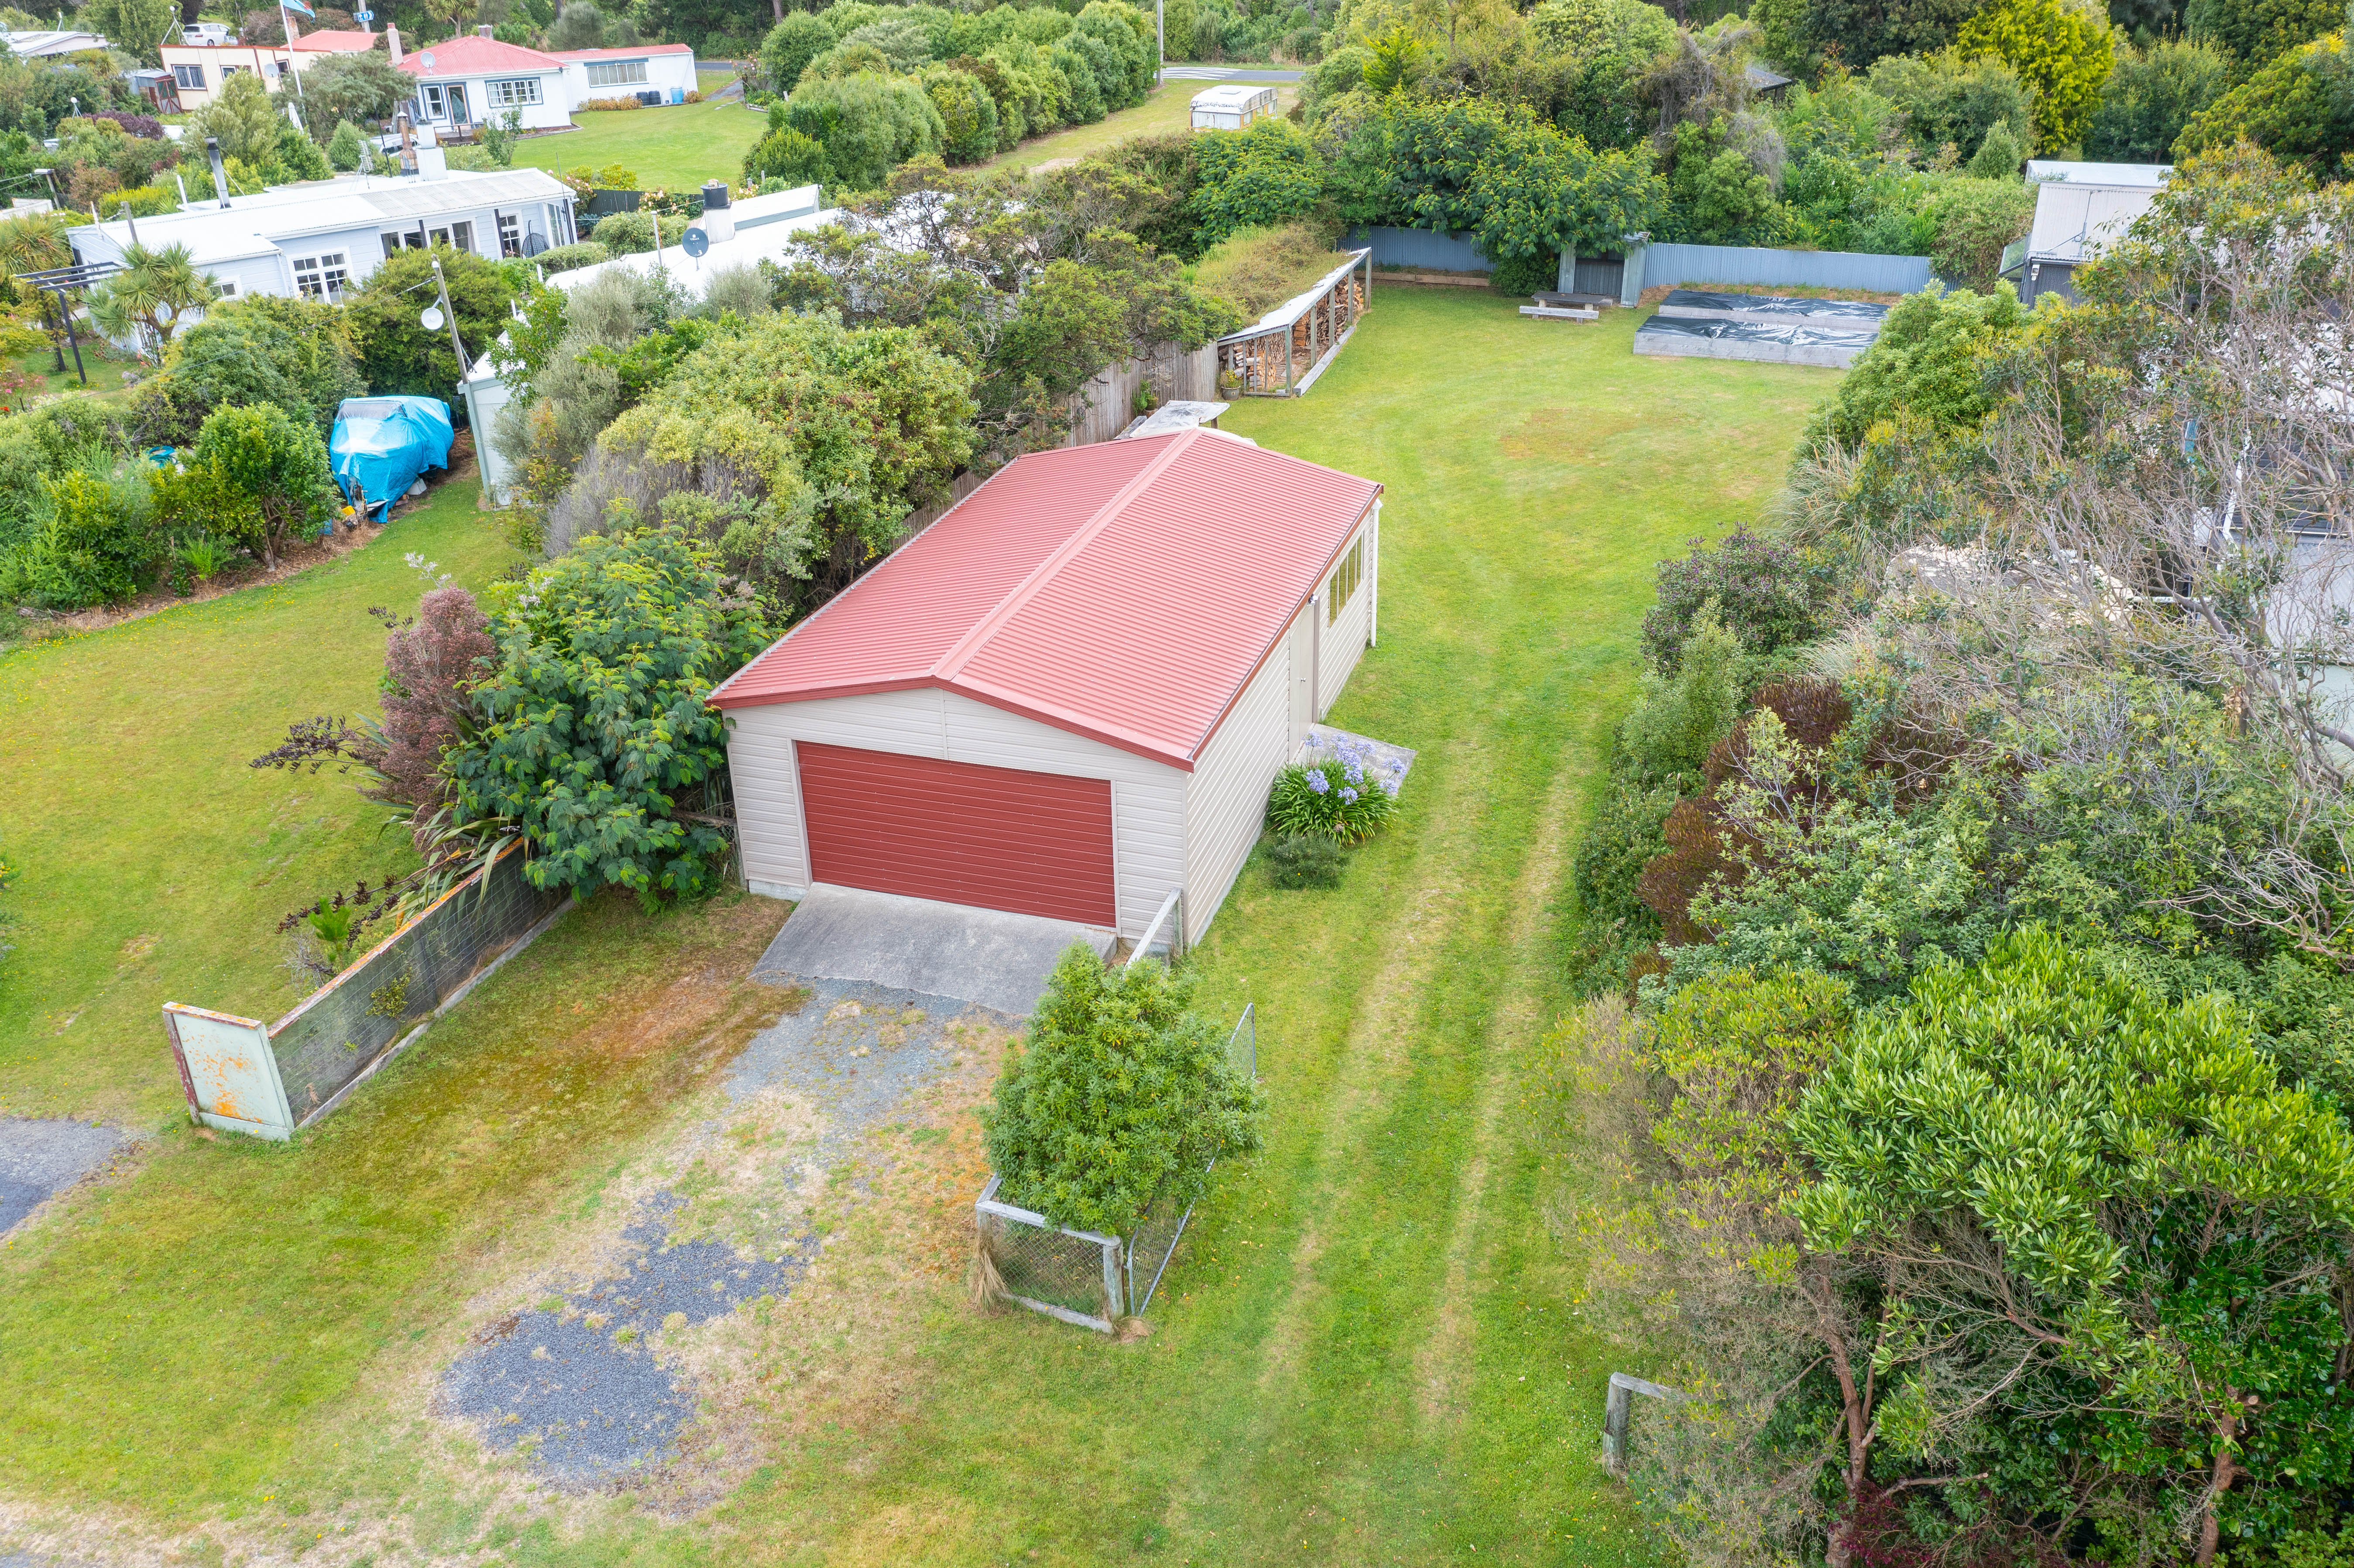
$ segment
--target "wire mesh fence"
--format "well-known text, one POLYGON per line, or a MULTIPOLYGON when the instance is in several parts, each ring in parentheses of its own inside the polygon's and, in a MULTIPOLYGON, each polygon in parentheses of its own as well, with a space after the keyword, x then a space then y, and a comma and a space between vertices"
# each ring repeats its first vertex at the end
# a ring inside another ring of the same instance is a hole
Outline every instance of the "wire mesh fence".
MULTIPOLYGON (((976 1230, 981 1255, 995 1276, 995 1294, 1022 1306, 1097 1331, 1113 1332, 1119 1318, 1143 1315, 1157 1291, 1192 1214, 1193 1205, 1166 1195, 1151 1203, 1129 1235, 1122 1237, 1058 1226, 1043 1215, 998 1200, 1002 1179, 993 1172, 976 1201, 976 1230)), ((1228 1040, 1228 1059, 1238 1070, 1257 1078, 1255 1003, 1246 1005, 1228 1040)))

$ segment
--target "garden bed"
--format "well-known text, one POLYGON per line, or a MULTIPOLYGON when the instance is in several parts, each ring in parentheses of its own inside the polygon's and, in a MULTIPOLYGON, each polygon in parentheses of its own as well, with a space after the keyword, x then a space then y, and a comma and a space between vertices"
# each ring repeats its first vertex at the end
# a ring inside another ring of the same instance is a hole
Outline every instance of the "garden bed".
MULTIPOLYGON (((337 529, 319 538, 288 545, 280 550, 277 567, 267 570, 249 557, 182 592, 164 583, 144 591, 128 601, 54 614, 17 606, 16 630, 30 641, 80 635, 140 620, 175 607, 209 601, 242 589, 281 583, 313 567, 353 553, 378 537, 388 522, 366 522, 337 529)), ((434 492, 446 483, 476 478, 472 431, 460 431, 451 449, 447 471, 426 475, 427 495, 397 501, 388 514, 395 520, 427 503, 434 492)))

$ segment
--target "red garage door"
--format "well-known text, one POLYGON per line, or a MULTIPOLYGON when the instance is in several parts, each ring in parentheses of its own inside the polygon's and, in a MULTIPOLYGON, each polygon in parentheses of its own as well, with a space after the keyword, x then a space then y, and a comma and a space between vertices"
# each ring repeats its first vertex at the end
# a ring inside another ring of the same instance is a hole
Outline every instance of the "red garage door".
POLYGON ((814 881, 1109 927, 1116 921, 1109 781, 1057 776, 804 742, 796 743, 814 881))

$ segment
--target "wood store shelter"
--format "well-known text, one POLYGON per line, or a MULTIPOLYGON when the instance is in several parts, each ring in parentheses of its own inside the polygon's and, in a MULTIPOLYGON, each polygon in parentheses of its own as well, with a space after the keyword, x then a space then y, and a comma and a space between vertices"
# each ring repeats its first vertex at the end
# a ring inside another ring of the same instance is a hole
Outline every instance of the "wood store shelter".
POLYGON ((1070 920, 1141 939, 1171 893, 1181 891, 1184 939, 1199 939, 1259 837, 1269 786, 1338 696, 1376 630, 1380 484, 1198 428, 1173 434, 1029 454, 1018 459, 725 683, 710 698, 733 719, 729 747, 744 873, 751 891, 792 899, 821 883, 1070 920))

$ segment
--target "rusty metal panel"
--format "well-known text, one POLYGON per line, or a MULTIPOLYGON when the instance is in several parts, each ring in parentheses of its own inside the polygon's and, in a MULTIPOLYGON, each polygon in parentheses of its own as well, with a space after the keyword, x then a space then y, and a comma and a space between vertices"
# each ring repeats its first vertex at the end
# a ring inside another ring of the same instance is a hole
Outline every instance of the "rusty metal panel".
POLYGON ((267 1025, 259 1021, 169 1002, 164 1008, 166 1029, 194 1112, 208 1126, 280 1140, 290 1138, 294 1123, 280 1075, 267 1025))

